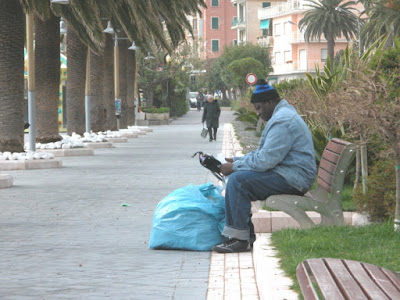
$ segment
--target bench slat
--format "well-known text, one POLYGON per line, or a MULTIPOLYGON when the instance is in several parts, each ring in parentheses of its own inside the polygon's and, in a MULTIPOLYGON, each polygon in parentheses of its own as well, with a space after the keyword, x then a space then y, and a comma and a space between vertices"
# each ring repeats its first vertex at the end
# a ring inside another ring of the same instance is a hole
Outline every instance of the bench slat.
POLYGON ((331 192, 331 188, 333 181, 333 175, 329 173, 324 170, 320 169, 318 173, 318 178, 317 183, 326 190, 326 191, 331 192))
POLYGON ((351 144, 338 139, 333 139, 329 141, 325 149, 338 153, 341 153, 345 147, 349 144, 351 144))
POLYGON ((389 270, 382 268, 381 267, 382 272, 390 279, 396 288, 400 291, 400 277, 399 277, 394 273, 389 270))
POLYGON ((324 159, 336 165, 340 157, 340 154, 335 153, 330 151, 325 150, 322 155, 321 160, 324 159))
POLYGON ((308 259, 307 262, 310 269, 321 291, 321 292, 325 299, 334 299, 336 300, 345 299, 340 291, 337 286, 329 271, 321 259, 308 259))
POLYGON ((352 274, 355 279, 362 288, 366 294, 371 298, 369 299, 379 300, 383 300, 388 299, 388 298, 369 276, 365 271, 361 262, 345 260, 344 263, 352 274))
POLYGON ((381 289, 387 294, 390 299, 400 299, 400 292, 390 279, 382 272, 381 268, 378 267, 374 265, 368 264, 364 264, 365 269, 367 270, 372 278, 381 289))
POLYGON ((326 171, 330 173, 330 174, 334 174, 334 173, 336 169, 336 164, 332 164, 334 163, 328 161, 324 159, 323 158, 320 162, 319 166, 319 170, 321 169, 326 171))
POLYGON ((318 300, 318 297, 316 292, 312 284, 312 281, 307 271, 307 269, 305 265, 305 262, 301 262, 297 268, 296 273, 297 278, 299 282, 304 299, 311 300, 318 300))
POLYGON ((348 271, 346 267, 341 260, 335 259, 324 259, 325 262, 328 268, 336 282, 337 285, 344 295, 346 299, 357 300, 368 300, 367 296, 364 293, 352 276, 352 274, 348 271))

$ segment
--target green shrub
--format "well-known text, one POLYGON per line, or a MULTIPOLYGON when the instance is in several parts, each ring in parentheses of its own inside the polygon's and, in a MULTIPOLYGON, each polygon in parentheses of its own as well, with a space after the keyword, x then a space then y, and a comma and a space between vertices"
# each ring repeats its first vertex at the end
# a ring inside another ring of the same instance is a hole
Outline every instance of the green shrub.
POLYGON ((187 113, 188 109, 188 105, 187 105, 186 101, 173 101, 171 105, 171 117, 179 117, 187 113))
POLYGON ((142 111, 148 113, 163 113, 170 112, 170 108, 168 107, 162 107, 158 108, 152 107, 154 108, 142 108, 142 111))
POLYGON ((358 211, 369 213, 368 214, 372 222, 379 222, 393 218, 395 206, 396 181, 394 163, 393 159, 387 159, 383 161, 382 160, 376 161, 374 165, 370 168, 367 183, 367 190, 366 194, 363 194, 361 185, 357 188, 353 195, 353 199, 358 211))
POLYGON ((231 102, 230 99, 225 98, 225 100, 223 99, 218 101, 221 108, 222 107, 229 107, 231 106, 231 102))

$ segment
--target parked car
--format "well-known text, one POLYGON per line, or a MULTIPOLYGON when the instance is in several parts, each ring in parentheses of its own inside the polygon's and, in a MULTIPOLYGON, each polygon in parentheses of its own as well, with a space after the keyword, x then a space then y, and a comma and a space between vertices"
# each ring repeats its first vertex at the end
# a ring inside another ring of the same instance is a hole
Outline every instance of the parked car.
POLYGON ((190 108, 197 108, 197 102, 196 95, 197 97, 197 92, 189 92, 189 102, 190 108))

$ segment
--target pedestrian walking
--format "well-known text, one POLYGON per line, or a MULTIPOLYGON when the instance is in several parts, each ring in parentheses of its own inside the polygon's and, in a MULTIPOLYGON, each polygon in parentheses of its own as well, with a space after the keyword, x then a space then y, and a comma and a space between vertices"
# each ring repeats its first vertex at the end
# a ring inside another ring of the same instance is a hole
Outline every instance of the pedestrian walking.
POLYGON ((200 92, 202 91, 198 91, 196 98, 197 102, 196 105, 197 103, 197 110, 200 111, 201 111, 202 104, 204 99, 204 95, 200 92))
POLYGON ((216 141, 217 132, 219 125, 219 119, 221 112, 221 110, 217 100, 214 100, 214 97, 211 95, 207 95, 207 101, 205 104, 202 119, 202 123, 206 122, 206 126, 208 130, 209 136, 209 141, 212 142, 213 140, 216 141))

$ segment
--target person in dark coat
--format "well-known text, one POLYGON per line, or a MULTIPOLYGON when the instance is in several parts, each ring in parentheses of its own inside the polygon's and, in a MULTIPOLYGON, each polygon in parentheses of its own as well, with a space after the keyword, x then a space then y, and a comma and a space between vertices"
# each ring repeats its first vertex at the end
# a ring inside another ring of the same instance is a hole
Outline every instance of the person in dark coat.
POLYGON ((221 111, 217 100, 214 100, 214 97, 211 95, 207 95, 207 101, 205 104, 203 112, 202 121, 203 123, 206 122, 206 126, 208 130, 209 136, 209 141, 212 142, 212 140, 216 141, 216 138, 217 130, 219 126, 219 118, 221 111))

